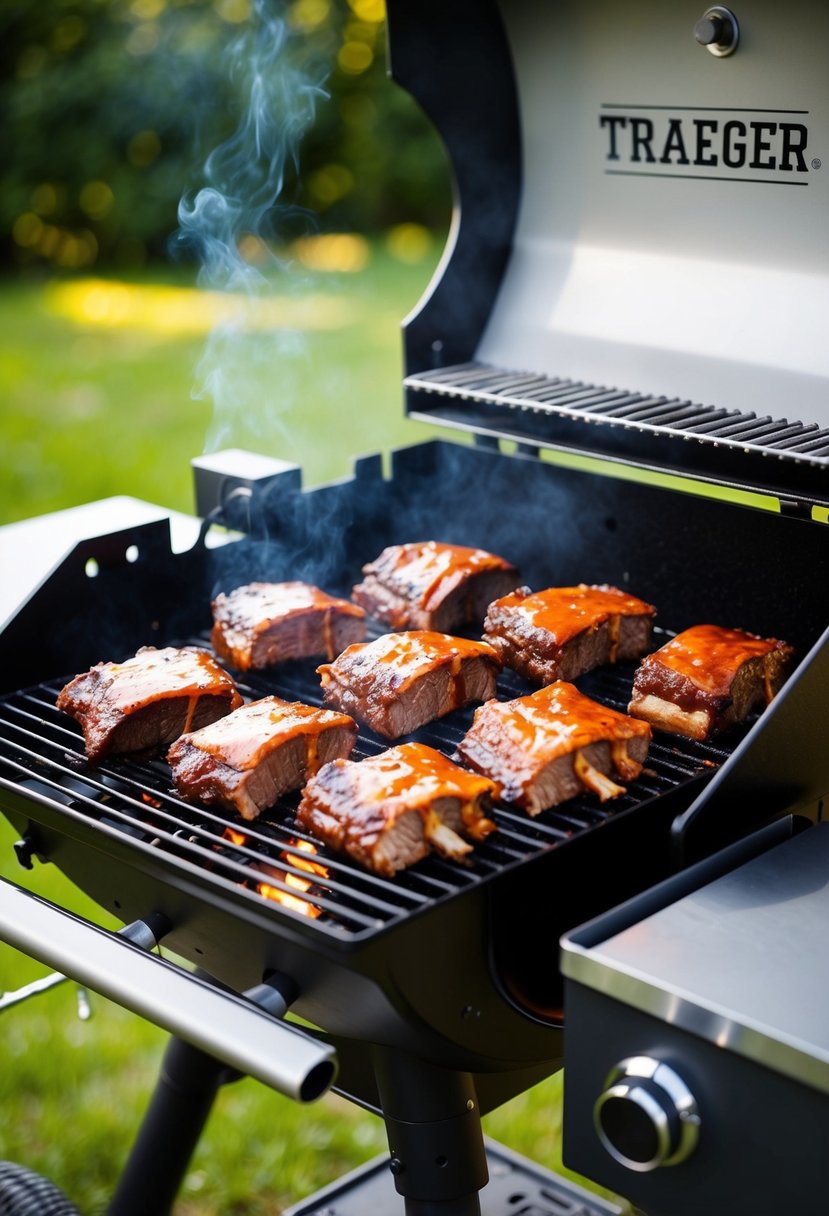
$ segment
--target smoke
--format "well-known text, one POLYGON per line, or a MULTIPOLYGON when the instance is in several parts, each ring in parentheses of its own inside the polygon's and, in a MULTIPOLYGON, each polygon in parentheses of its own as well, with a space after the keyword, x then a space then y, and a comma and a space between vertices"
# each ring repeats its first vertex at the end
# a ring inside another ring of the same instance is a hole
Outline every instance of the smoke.
POLYGON ((239 438, 239 422, 253 437, 272 433, 286 407, 285 378, 281 382, 282 392, 275 394, 271 386, 279 381, 279 361, 302 356, 302 343, 298 333, 261 324, 260 307, 276 276, 287 272, 287 261, 277 252, 280 238, 289 222, 313 226, 313 217, 282 199, 287 174, 298 172, 300 143, 314 120, 319 100, 326 97, 327 64, 310 59, 308 46, 288 25, 283 0, 253 0, 250 20, 224 53, 227 76, 241 99, 242 114, 234 133, 206 157, 203 187, 182 197, 178 210, 179 227, 172 240, 173 250, 199 262, 199 286, 226 294, 228 306, 210 334, 197 368, 193 397, 213 401, 213 419, 205 443, 205 451, 214 451, 239 438))

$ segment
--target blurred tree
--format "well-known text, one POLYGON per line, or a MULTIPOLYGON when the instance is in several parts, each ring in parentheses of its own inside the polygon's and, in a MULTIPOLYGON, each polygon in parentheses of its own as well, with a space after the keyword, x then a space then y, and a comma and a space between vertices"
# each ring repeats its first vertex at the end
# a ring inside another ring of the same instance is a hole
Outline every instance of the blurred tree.
MULTIPOLYGON (((4 266, 77 269, 105 265, 127 270, 166 256, 181 196, 200 187, 206 156, 231 136, 239 120, 245 82, 228 72, 227 48, 254 18, 249 0, 40 0, 5 0, 0 9, 0 102, 4 116, 0 137, 0 255, 4 266)), ((446 226, 451 203, 448 173, 441 143, 413 101, 387 79, 383 0, 266 0, 290 35, 294 58, 306 55, 314 79, 325 83, 313 124, 302 144, 299 169, 287 164, 275 236, 291 237, 311 222, 328 232, 355 230, 370 233, 409 221, 431 227, 446 226)))

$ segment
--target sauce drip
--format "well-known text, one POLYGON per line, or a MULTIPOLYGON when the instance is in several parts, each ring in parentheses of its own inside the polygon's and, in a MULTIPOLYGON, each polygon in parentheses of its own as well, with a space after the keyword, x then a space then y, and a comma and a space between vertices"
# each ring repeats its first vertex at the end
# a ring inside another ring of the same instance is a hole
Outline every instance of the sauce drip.
POLYGON ((357 730, 350 716, 331 710, 324 710, 298 702, 288 702, 272 695, 248 704, 210 725, 189 735, 188 741, 194 746, 231 768, 240 771, 254 768, 261 759, 263 751, 282 744, 297 736, 305 736, 309 775, 318 767, 318 736, 321 731, 339 726, 357 730))
POLYGON ((603 740, 625 740, 636 737, 650 737, 650 729, 647 724, 631 718, 587 697, 567 681, 556 681, 532 694, 506 702, 489 701, 475 713, 475 725, 484 717, 497 724, 502 732, 528 757, 548 763, 560 756, 603 740))
POLYGON ((529 627, 547 631, 560 646, 586 629, 595 629, 607 621, 611 632, 613 661, 618 649, 620 617, 628 615, 655 615, 655 609, 644 601, 612 587, 580 584, 576 586, 550 588, 537 592, 516 591, 496 601, 490 611, 494 616, 504 610, 517 615, 529 627))
POLYGON ((354 644, 346 648, 332 665, 324 664, 317 668, 325 686, 341 674, 347 674, 349 684, 356 690, 367 689, 378 695, 397 696, 413 681, 437 666, 448 664, 453 685, 453 698, 456 707, 464 702, 465 690, 462 672, 463 660, 485 658, 500 669, 500 660, 489 643, 456 637, 436 632, 412 630, 385 634, 371 642, 354 644), (378 688, 377 671, 381 674, 378 688))
MULTIPOLYGON (((687 679, 698 688, 712 697, 728 697, 735 673, 746 659, 766 657, 781 644, 774 638, 765 639, 739 630, 728 629, 713 625, 698 625, 682 632, 646 659, 643 665, 665 668, 687 679)), ((767 702, 773 699, 768 672, 764 672, 764 683, 767 702)))
POLYGON ((489 570, 511 570, 512 565, 499 556, 480 549, 433 541, 410 543, 391 547, 365 569, 376 574, 410 600, 415 600, 427 611, 433 610, 460 584, 470 576, 489 570))
POLYGON ((97 669, 107 686, 107 698, 112 710, 130 711, 138 706, 163 698, 187 696, 191 699, 188 708, 188 721, 192 721, 192 714, 200 694, 235 695, 235 704, 242 703, 234 682, 208 652, 193 648, 168 647, 159 649, 145 648, 129 659, 120 664, 110 663, 100 664, 97 669))

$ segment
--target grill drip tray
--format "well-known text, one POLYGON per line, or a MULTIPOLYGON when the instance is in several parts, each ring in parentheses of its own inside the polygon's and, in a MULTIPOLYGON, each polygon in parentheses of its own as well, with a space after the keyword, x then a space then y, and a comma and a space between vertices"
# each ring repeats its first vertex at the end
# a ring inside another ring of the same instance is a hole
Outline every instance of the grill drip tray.
MULTIPOLYGON (((628 1211, 627 1207, 594 1195, 574 1183, 540 1167, 492 1140, 486 1140, 486 1150, 490 1181, 480 1194, 481 1216, 619 1216, 628 1211)), ((403 1216, 404 1200, 396 1193, 388 1165, 388 1156, 383 1154, 285 1212, 284 1216, 379 1216, 403 1216)))

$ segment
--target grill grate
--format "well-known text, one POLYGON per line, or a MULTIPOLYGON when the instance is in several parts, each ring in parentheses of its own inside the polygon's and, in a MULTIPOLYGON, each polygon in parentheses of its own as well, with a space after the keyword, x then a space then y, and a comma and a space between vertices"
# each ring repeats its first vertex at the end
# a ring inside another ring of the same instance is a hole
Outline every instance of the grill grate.
POLYGON ((813 461, 829 457, 829 430, 814 423, 791 422, 784 418, 758 417, 753 413, 591 385, 580 381, 503 371, 475 362, 413 374, 405 379, 406 387, 416 392, 505 406, 520 412, 547 413, 594 422, 604 419, 617 426, 643 431, 658 430, 706 443, 772 449, 779 457, 800 456, 813 461))
MULTIPOLYGON (((471 864, 459 865, 433 856, 389 880, 370 873, 347 858, 334 854, 293 825, 299 794, 290 795, 252 824, 237 816, 184 802, 172 789, 169 767, 160 759, 116 758, 92 768, 86 761, 79 726, 54 706, 63 681, 56 679, 9 695, 0 700, 0 790, 14 790, 81 818, 104 835, 117 832, 139 852, 161 853, 174 868, 196 868, 222 889, 271 908, 274 915, 311 920, 315 928, 346 940, 357 940, 494 877, 720 765, 735 744, 699 744, 689 740, 654 740, 645 770, 623 795, 605 806, 589 793, 531 819, 519 810, 501 806, 493 813, 499 829, 474 849, 471 864), (308 860, 323 865, 324 874, 308 874, 308 860), (264 882, 271 891, 271 899, 259 889, 264 882), (297 885, 311 882, 307 890, 297 890, 297 885)), ((320 705, 320 687, 314 664, 296 662, 238 683, 246 701, 269 693, 320 705)), ((589 673, 577 682, 585 693, 623 711, 628 703, 634 665, 626 664, 589 673)), ((472 720, 473 706, 421 728, 412 737, 451 755, 472 720)), ((498 696, 505 699, 526 693, 532 688, 507 670, 499 677, 498 696)), ((389 745, 371 732, 361 731, 353 756, 356 760, 378 752, 389 745)), ((189 642, 208 647, 204 637, 189 642)))

